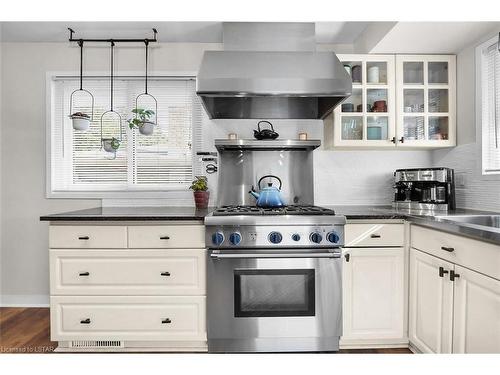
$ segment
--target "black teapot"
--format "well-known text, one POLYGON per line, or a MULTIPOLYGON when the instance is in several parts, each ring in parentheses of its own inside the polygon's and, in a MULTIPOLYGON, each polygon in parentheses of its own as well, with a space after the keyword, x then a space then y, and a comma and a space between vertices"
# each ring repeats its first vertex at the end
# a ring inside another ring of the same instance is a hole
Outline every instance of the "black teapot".
POLYGON ((273 140, 279 137, 278 133, 274 131, 273 125, 268 121, 264 120, 258 122, 258 129, 254 131, 254 137, 258 140, 273 140), (271 129, 262 129, 261 131, 260 125, 261 123, 265 123, 269 125, 271 129))

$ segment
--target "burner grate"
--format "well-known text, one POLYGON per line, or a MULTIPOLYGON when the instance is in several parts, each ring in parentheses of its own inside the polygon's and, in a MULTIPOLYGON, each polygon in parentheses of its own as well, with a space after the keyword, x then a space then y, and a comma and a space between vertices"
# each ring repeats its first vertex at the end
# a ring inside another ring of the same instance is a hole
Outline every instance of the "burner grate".
POLYGON ((335 215, 334 210, 316 206, 308 206, 294 205, 270 208, 262 208, 254 206, 236 206, 223 206, 216 209, 213 213, 214 216, 248 215, 335 215))

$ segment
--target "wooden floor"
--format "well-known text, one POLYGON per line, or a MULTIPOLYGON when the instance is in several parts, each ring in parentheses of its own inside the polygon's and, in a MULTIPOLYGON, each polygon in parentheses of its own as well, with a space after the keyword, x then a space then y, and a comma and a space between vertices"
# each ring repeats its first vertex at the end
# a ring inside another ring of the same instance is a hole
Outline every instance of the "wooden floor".
MULTIPOLYGON (((51 353, 56 347, 58 343, 50 341, 50 329, 49 308, 0 308, 0 353, 51 353)), ((412 353, 407 349, 364 349, 362 350, 341 350, 341 353, 369 353, 408 354, 412 353)))

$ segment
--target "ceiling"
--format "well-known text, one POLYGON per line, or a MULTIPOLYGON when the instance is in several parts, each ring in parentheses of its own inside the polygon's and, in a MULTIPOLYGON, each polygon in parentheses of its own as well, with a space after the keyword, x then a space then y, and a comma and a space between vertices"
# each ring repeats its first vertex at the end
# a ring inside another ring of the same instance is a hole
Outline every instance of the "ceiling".
POLYGON ((500 22, 399 22, 371 49, 370 53, 406 53, 410 54, 414 53, 439 54, 457 53, 490 32, 500 32, 500 22))
MULTIPOLYGON (((152 37, 152 27, 156 28, 158 32, 158 38, 160 42, 209 43, 222 43, 222 22, 2 22, 2 41, 7 42, 66 42, 69 36, 67 28, 70 27, 75 30, 75 37, 94 38, 110 37, 119 38, 133 38, 152 37)), ((370 23, 367 22, 317 22, 316 27, 317 43, 340 44, 352 44, 370 23)))

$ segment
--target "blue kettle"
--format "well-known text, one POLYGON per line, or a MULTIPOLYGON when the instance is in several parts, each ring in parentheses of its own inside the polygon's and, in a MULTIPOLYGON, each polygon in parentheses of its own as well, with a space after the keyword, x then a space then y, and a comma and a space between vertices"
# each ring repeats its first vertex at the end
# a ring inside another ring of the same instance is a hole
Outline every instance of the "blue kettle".
POLYGON ((259 179, 258 183, 259 193, 255 191, 253 186, 249 193, 257 199, 256 206, 261 207, 268 208, 285 206, 285 204, 281 196, 280 191, 282 186, 282 182, 280 178, 276 176, 272 175, 265 175, 259 179), (269 178, 269 177, 277 179, 279 182, 279 188, 274 187, 270 181, 267 187, 261 189, 261 181, 265 178, 269 178))

